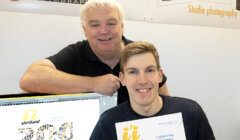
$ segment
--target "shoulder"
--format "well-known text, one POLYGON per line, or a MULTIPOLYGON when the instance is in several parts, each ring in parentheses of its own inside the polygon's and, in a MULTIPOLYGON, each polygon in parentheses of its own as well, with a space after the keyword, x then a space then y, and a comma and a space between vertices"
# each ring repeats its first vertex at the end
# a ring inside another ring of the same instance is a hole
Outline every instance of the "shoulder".
POLYGON ((117 137, 114 135, 116 134, 115 129, 115 123, 117 119, 117 108, 119 107, 114 107, 102 113, 92 132, 90 139, 91 140, 100 140, 113 139, 113 137, 117 137))
POLYGON ((181 97, 164 97, 164 103, 166 113, 168 110, 171 111, 167 113, 171 114, 169 113, 174 113, 181 112, 182 114, 183 120, 186 125, 186 129, 190 129, 189 130, 193 129, 194 125, 196 128, 199 124, 199 122, 204 122, 208 119, 207 118, 205 114, 205 113, 199 103, 198 103, 194 100, 181 97))
POLYGON ((68 45, 67 47, 75 49, 83 49, 89 47, 89 42, 86 40, 81 40, 83 41, 79 41, 75 43, 68 45))
POLYGON ((184 98, 180 97, 162 97, 165 98, 166 104, 169 104, 169 106, 172 106, 167 109, 171 110, 175 110, 177 112, 181 112, 182 114, 183 121, 187 139, 215 139, 214 136, 212 129, 209 123, 206 115, 199 103, 191 99, 184 98))
POLYGON ((109 109, 102 113, 101 117, 104 117, 114 115, 114 116, 118 114, 127 109, 127 102, 126 101, 114 107, 109 109))
POLYGON ((122 121, 122 115, 128 111, 128 102, 126 101, 114 107, 109 109, 110 110, 107 110, 101 114, 100 119, 103 122, 109 123, 110 122, 114 123, 122 121))
POLYGON ((76 52, 74 53, 81 52, 90 46, 89 45, 89 44, 87 40, 82 40, 84 41, 79 41, 75 43, 73 43, 65 47, 59 52, 57 53, 64 54, 69 53, 73 53, 76 52))
POLYGON ((167 112, 168 114, 172 113, 176 113, 181 112, 182 114, 183 120, 185 123, 188 122, 190 123, 190 126, 194 126, 192 125, 196 123, 203 117, 201 116, 205 116, 205 114, 202 109, 200 105, 195 101, 194 100, 181 97, 175 97, 165 96, 161 96, 163 97, 164 107, 164 112, 167 112))
POLYGON ((199 103, 198 103, 194 100, 186 98, 180 97, 174 97, 166 96, 162 96, 164 104, 164 106, 165 106, 167 110, 174 110, 176 112, 181 112, 185 114, 194 115, 196 115, 203 112, 202 108, 199 103))
POLYGON ((194 105, 199 105, 196 101, 191 99, 182 97, 168 96, 160 95, 162 96, 164 101, 166 102, 170 102, 179 105, 177 104, 187 105, 185 106, 194 105))
POLYGON ((69 45, 61 50, 58 54, 61 55, 65 55, 69 57, 75 57, 73 58, 77 57, 84 56, 84 54, 89 53, 90 48, 89 44, 87 40, 81 40, 83 41, 79 41, 75 43, 69 45))

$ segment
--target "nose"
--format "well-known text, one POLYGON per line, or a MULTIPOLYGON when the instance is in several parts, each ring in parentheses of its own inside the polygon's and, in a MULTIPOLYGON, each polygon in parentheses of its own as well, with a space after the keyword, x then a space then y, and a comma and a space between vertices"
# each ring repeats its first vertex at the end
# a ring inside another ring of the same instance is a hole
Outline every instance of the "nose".
POLYGON ((108 26, 104 25, 102 25, 100 29, 100 33, 103 34, 108 34, 109 31, 108 26))
POLYGON ((145 73, 140 73, 137 81, 139 85, 140 84, 144 84, 147 83, 148 79, 145 73))

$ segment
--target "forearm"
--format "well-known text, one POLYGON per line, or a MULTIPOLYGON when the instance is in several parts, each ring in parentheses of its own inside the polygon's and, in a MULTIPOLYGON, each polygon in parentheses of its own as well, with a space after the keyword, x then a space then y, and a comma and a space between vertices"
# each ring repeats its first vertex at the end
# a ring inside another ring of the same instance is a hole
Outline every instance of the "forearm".
POLYGON ((40 65, 36 66, 32 65, 27 71, 22 78, 20 82, 20 87, 24 90, 28 92, 49 93, 59 94, 64 93, 74 93, 87 92, 91 92, 93 91, 93 87, 91 86, 93 81, 93 78, 69 74, 48 66, 40 65))
POLYGON ((95 77, 82 76, 70 74, 57 70, 53 63, 47 59, 43 59, 45 60, 40 60, 36 62, 31 65, 23 76, 20 81, 20 87, 24 90, 28 92, 47 93, 59 94, 64 93, 77 93, 94 92, 105 95, 112 96, 117 90, 120 86, 120 79, 112 74, 108 74, 95 77))

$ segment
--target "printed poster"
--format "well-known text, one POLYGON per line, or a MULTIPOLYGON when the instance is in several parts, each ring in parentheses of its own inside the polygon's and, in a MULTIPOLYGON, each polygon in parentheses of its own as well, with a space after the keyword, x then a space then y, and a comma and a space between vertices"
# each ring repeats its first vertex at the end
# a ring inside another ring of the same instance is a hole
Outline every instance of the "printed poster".
POLYGON ((152 16, 151 21, 154 22, 158 22, 166 24, 180 24, 191 25, 206 26, 221 27, 240 28, 240 0, 158 0, 158 3, 150 9, 150 15, 152 16))

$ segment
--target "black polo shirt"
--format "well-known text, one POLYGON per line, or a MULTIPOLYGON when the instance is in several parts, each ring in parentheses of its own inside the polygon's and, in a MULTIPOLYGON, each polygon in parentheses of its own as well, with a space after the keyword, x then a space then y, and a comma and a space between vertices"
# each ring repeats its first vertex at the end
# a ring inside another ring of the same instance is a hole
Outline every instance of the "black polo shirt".
MULTIPOLYGON (((74 44, 72 44, 64 48, 56 54, 48 58, 55 66, 58 70, 63 71, 67 73, 84 76, 91 76, 91 77, 104 75, 107 74, 113 74, 117 76, 119 76, 120 67, 119 62, 113 69, 104 63, 100 60, 98 58, 93 52, 90 47, 89 43, 87 40, 83 40, 74 44)), ((121 86, 118 91, 118 104, 122 103, 124 101, 129 98, 126 87, 121 86)), ((127 39, 123 36, 123 41, 124 41, 126 45, 132 42, 132 41, 127 39)), ((164 76, 163 82, 159 85, 162 86, 166 81, 166 77, 164 76)))

